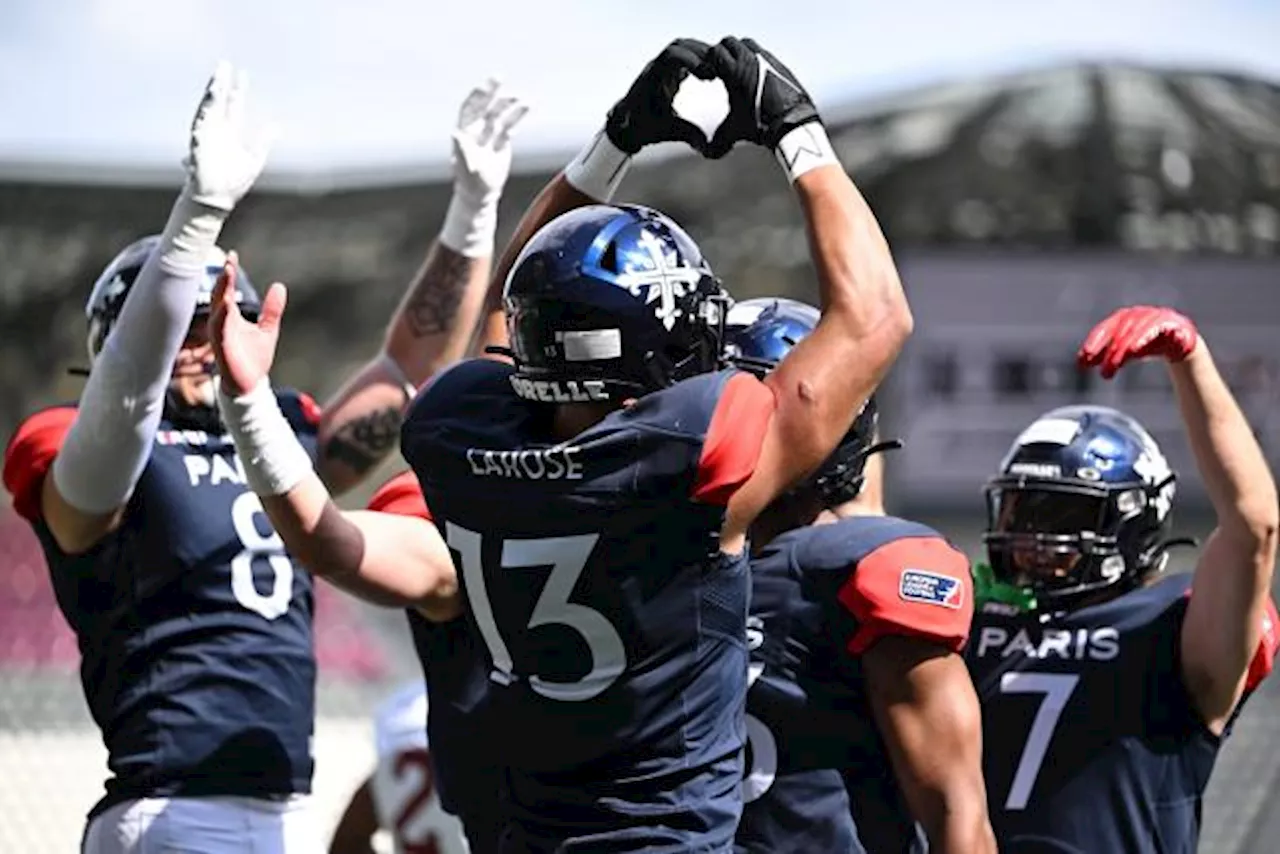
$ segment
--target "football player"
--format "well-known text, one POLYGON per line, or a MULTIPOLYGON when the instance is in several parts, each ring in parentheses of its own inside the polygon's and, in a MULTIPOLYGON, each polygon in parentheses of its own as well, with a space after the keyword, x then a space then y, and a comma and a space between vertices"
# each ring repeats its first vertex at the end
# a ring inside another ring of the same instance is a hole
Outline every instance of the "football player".
MULTIPOLYGON (((17 512, 31 522, 46 556, 59 606, 80 640, 82 689, 108 750, 107 794, 93 807, 83 845, 88 854, 179 848, 186 851, 310 851, 320 847, 305 807, 311 783, 315 669, 310 575, 298 569, 269 525, 217 415, 214 364, 206 330, 212 284, 226 256, 215 246, 223 221, 258 176, 266 151, 251 144, 244 120, 245 81, 223 64, 208 84, 191 129, 188 177, 163 233, 124 249, 99 278, 88 303, 91 370, 78 405, 48 409, 24 421, 6 448, 3 475, 17 512)), ((499 181, 464 155, 446 225, 413 287, 391 323, 384 350, 357 374, 322 414, 305 394, 266 389, 286 415, 285 428, 335 492, 348 488, 393 447, 407 396, 436 368, 464 352, 466 340, 451 333, 453 315, 474 317, 483 299, 499 181)), ((486 159, 515 116, 513 103, 488 87, 478 95, 454 144, 486 159)), ((237 293, 244 315, 270 314, 247 281, 237 293)))
MULTIPOLYGON (((970 854, 995 851, 981 772, 981 723, 978 701, 960 653, 974 608, 969 570, 965 557, 925 525, 884 515, 860 502, 867 461, 898 442, 876 442, 877 411, 874 398, 868 401, 833 455, 811 477, 775 501, 752 525, 751 659, 748 700, 749 765, 744 783, 744 810, 735 845, 740 852, 906 852, 916 843, 916 820, 924 829, 931 851, 970 854)), ((728 316, 728 353, 736 365, 765 377, 819 322, 817 309, 790 299, 757 299, 736 304, 728 316)))
POLYGON ((1077 354, 1082 369, 1098 368, 1108 380, 1124 365, 1150 356, 1166 361, 1190 445, 1218 519, 1192 575, 1163 576, 1169 547, 1188 541, 1169 538, 1175 478, 1153 437, 1134 418, 1102 406, 1068 406, 1048 412, 1021 432, 988 487, 988 566, 978 568, 980 606, 966 655, 982 700, 989 806, 1001 851, 1177 852, 1195 850, 1200 827, 1201 800, 1222 740, 1243 703, 1271 669, 1276 643, 1276 615, 1269 593, 1276 553, 1277 493, 1266 459, 1191 320, 1169 308, 1137 306, 1116 311, 1092 329, 1077 354))
POLYGON ((375 715, 376 766, 372 774, 355 792, 336 828, 329 847, 330 854, 372 854, 372 839, 380 828, 389 832, 396 854, 467 854, 468 850, 460 823, 443 810, 436 780, 435 763, 429 751, 426 728, 428 705, 426 686, 420 679, 404 686, 385 701, 375 715))
MULTIPOLYGON (((483 642, 460 617, 446 621, 429 620, 418 608, 409 607, 406 613, 413 642, 424 672, 427 697, 426 737, 431 745, 430 755, 435 785, 443 810, 460 819, 471 854, 495 854, 504 822, 501 793, 503 782, 501 753, 495 744, 486 714, 489 681, 483 642)), ((369 510, 421 519, 431 519, 419 483, 411 471, 401 472, 377 490, 368 503, 369 510)))
POLYGON ((245 322, 224 287, 212 323, 223 379, 219 400, 244 457, 289 474, 256 485, 283 536, 311 568, 369 599, 418 607, 429 619, 448 620, 466 603, 466 630, 485 645, 487 731, 506 763, 504 851, 728 851, 738 821, 746 680, 747 530, 759 511, 828 456, 909 335, 911 320, 891 256, 873 216, 837 162, 812 102, 787 68, 752 42, 727 39, 714 48, 687 39, 674 42, 649 65, 610 114, 605 129, 539 196, 517 230, 503 298, 514 364, 492 359, 467 360, 442 374, 417 397, 402 431, 401 449, 421 484, 433 521, 394 514, 338 511, 286 429, 277 403, 261 392, 279 327, 245 322), (646 208, 605 204, 634 152, 653 143, 693 138, 713 156, 746 139, 776 151, 806 214, 825 309, 816 328, 765 380, 720 366, 726 295, 693 241, 670 218, 646 208), (711 142, 674 114, 670 99, 689 72, 725 81, 731 114, 711 142))
MULTIPOLYGON (((485 665, 483 645, 468 629, 464 619, 429 620, 417 606, 405 609, 412 638, 426 681, 417 685, 417 693, 423 697, 423 709, 394 715, 405 744, 419 742, 423 749, 429 743, 429 776, 417 776, 417 770, 395 772, 381 746, 391 742, 379 735, 379 772, 356 792, 333 838, 331 853, 364 852, 379 824, 392 830, 395 843, 411 853, 414 845, 425 845, 430 834, 452 839, 451 830, 437 831, 438 821, 420 819, 434 799, 424 795, 405 816, 404 826, 391 819, 397 809, 389 803, 417 783, 420 793, 428 780, 442 810, 460 821, 470 854, 495 854, 503 825, 501 760, 484 716, 489 671, 485 665), (375 786, 378 773, 397 782, 375 786), (416 721, 417 734, 409 732, 408 720, 416 721)), ((431 518, 414 473, 403 471, 381 486, 370 499, 367 510, 422 520, 431 518)), ((406 709, 412 695, 407 688, 403 694, 406 709)), ((364 596, 377 602, 390 590, 379 596, 364 596)), ((442 571, 451 577, 452 566, 445 566, 442 571)), ((450 579, 450 595, 456 592, 450 579)))

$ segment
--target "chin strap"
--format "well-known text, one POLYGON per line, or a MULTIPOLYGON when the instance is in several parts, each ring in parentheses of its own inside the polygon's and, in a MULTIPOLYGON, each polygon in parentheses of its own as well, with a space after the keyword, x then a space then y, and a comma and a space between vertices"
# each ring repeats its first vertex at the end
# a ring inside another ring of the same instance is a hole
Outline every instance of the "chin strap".
POLYGON ((1159 542, 1143 553, 1140 558, 1143 564, 1150 566, 1155 564, 1166 553, 1173 548, 1186 547, 1196 548, 1200 545, 1197 537, 1173 537, 1159 542))
POLYGON ((213 405, 193 404, 186 402, 171 389, 166 392, 164 416, 179 429, 202 430, 207 433, 218 434, 225 432, 225 427, 216 404, 216 397, 213 405))
POLYGON ((861 455, 864 460, 876 454, 894 450, 902 449, 905 446, 903 441, 895 438, 878 442, 870 447, 861 455))

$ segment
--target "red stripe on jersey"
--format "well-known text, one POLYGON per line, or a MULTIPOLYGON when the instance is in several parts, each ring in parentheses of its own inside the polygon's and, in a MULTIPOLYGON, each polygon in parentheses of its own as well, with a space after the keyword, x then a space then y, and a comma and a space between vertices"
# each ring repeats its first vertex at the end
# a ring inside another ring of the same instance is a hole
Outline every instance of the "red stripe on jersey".
POLYGON ((692 498, 702 503, 724 506, 738 489, 750 478, 756 467, 765 434, 777 403, 771 390, 751 374, 738 373, 729 378, 718 401, 703 442, 692 498))
POLYGON ((967 639, 973 612, 973 589, 969 563, 965 556, 940 537, 905 537, 888 542, 868 554, 853 567, 838 595, 839 601, 858 622, 858 627, 846 646, 850 655, 860 655, 887 634, 916 637, 959 652, 967 639))
POLYGON ((412 471, 405 471, 395 476, 380 487, 370 499, 367 506, 369 510, 394 514, 421 518, 433 521, 418 480, 412 471))
POLYGON ((308 394, 298 391, 297 395, 301 412, 305 420, 313 426, 318 427, 322 417, 322 410, 318 403, 308 394))
POLYGON ((1250 664, 1245 683, 1245 692, 1253 692, 1272 671, 1277 651, 1280 650, 1280 615, 1269 597, 1264 608, 1261 637, 1258 648, 1250 664))
POLYGON ((3 480, 6 488, 13 497, 13 507, 19 515, 31 522, 37 521, 41 512, 41 490, 44 479, 64 440, 75 418, 76 410, 69 407, 56 407, 34 414, 21 423, 5 449, 3 468, 3 480))

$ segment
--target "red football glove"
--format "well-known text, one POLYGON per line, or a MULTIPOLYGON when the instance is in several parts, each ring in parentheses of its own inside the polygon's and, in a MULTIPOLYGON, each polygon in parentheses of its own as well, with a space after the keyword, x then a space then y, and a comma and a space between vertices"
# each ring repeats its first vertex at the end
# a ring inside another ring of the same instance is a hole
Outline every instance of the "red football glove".
POLYGON ((1159 357, 1171 362, 1184 361, 1195 349, 1199 337, 1195 326, 1189 318, 1170 308, 1150 306, 1130 306, 1116 311, 1096 325, 1085 339, 1076 356, 1080 368, 1100 367, 1102 378, 1111 379, 1121 366, 1133 360, 1150 357, 1159 357))

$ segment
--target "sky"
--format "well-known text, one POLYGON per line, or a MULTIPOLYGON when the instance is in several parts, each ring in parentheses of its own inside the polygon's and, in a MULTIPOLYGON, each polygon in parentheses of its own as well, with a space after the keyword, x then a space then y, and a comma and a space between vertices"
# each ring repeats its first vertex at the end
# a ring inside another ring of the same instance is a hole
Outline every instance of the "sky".
POLYGON ((190 115, 215 62, 223 57, 250 71, 254 113, 281 126, 283 134, 273 150, 269 170, 310 172, 444 162, 458 105, 471 86, 493 73, 518 90, 533 106, 516 139, 517 158, 572 149, 589 137, 644 63, 673 37, 753 36, 794 70, 824 109, 915 85, 1087 57, 1233 69, 1280 79, 1280 3, 1275 0, 969 0, 960 3, 943 0, 630 0, 460 0, 1 0, 0 5, 0 160, 126 164, 175 168, 184 152, 190 115))

